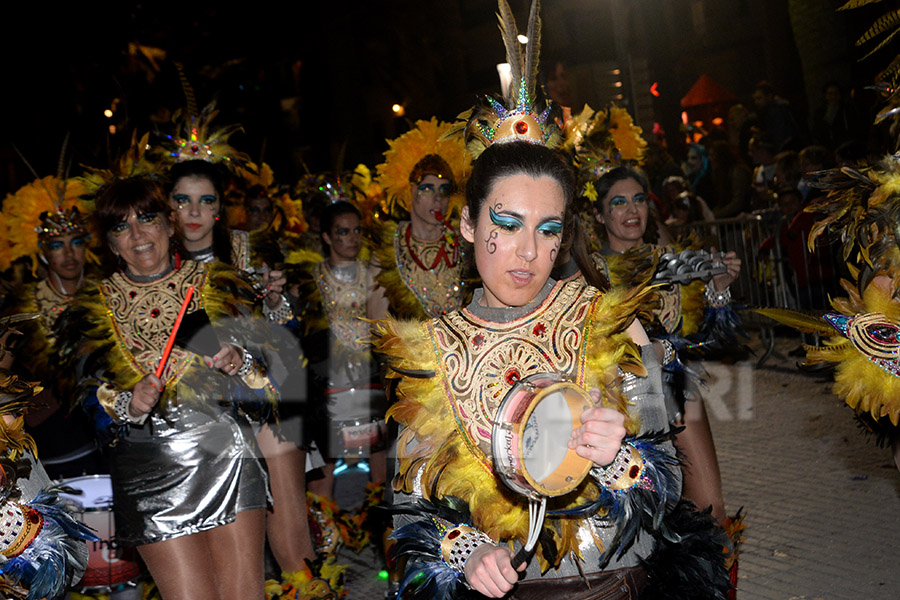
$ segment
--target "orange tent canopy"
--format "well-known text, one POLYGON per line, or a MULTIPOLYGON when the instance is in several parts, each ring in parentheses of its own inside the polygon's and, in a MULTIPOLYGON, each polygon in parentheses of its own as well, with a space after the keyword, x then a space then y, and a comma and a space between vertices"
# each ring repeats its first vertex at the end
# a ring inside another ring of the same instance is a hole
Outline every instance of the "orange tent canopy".
POLYGON ((707 105, 738 102, 738 97, 719 84, 706 74, 700 75, 700 77, 681 100, 681 104, 682 108, 693 108, 707 105))

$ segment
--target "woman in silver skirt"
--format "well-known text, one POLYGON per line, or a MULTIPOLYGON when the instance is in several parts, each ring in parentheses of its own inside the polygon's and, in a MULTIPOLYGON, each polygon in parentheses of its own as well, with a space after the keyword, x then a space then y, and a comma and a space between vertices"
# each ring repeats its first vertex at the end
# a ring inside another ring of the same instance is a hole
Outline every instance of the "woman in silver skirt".
POLYGON ((250 287, 229 267, 179 260, 170 243, 173 233, 166 196, 157 183, 136 178, 113 182, 98 201, 95 215, 106 244, 119 261, 120 270, 98 284, 85 289, 79 301, 62 320, 61 331, 82 376, 84 402, 97 408, 98 421, 105 421, 115 438, 110 451, 117 541, 137 547, 164 599, 211 598, 243 600, 263 597, 264 512, 267 504, 267 483, 242 408, 253 401, 264 402, 275 394, 260 364, 241 345, 239 331, 246 331, 247 304, 236 296, 250 287), (167 360, 160 360, 190 286, 194 288, 180 332, 194 334, 191 340, 178 339, 167 360), (160 363, 164 362, 160 377, 155 374, 160 363))

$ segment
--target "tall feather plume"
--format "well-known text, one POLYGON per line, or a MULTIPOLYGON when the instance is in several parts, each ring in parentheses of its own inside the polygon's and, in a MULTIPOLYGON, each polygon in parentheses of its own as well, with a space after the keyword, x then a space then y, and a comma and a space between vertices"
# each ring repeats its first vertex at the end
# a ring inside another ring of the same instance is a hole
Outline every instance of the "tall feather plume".
POLYGON ((527 33, 528 41, 526 48, 526 52, 523 75, 527 78, 528 92, 531 97, 534 97, 535 87, 538 80, 538 73, 540 58, 541 40, 542 22, 540 16, 540 0, 533 0, 529 16, 528 29, 527 33))
POLYGON ((511 69, 511 84, 509 92, 510 100, 514 103, 518 103, 518 87, 522 77, 522 60, 520 44, 518 40, 518 31, 514 14, 506 0, 498 0, 498 6, 499 12, 498 17, 501 34, 506 52, 506 57, 511 69))
POLYGON ((184 92, 186 103, 186 107, 188 120, 196 118, 200 116, 198 106, 194 92, 186 76, 182 63, 176 61, 175 65, 177 69, 183 92, 184 92))

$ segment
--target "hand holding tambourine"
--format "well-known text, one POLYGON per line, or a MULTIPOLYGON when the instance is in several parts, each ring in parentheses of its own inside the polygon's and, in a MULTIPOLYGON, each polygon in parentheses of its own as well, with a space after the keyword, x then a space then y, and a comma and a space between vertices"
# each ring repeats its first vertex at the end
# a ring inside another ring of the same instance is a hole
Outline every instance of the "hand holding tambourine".
POLYGON ((601 391, 597 388, 593 388, 590 392, 596 406, 581 413, 582 425, 572 432, 568 445, 569 449, 574 449, 578 455, 592 461, 597 467, 604 467, 610 464, 615 458, 627 433, 624 424, 624 415, 614 409, 601 407, 601 391))

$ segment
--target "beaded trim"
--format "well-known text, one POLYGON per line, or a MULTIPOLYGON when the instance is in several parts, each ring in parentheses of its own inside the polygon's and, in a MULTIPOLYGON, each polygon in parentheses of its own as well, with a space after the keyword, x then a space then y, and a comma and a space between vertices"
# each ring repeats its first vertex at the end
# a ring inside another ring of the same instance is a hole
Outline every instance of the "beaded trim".
POLYGON ((254 366, 254 357, 245 349, 243 349, 243 360, 242 364, 240 368, 237 372, 237 376, 242 378, 248 375, 252 370, 254 366))
POLYGON ((706 284, 705 293, 705 298, 709 306, 715 308, 721 308, 729 305, 732 301, 732 295, 729 287, 727 287, 723 290, 719 291, 714 289, 712 286, 712 281, 706 284))
POLYGON ((7 558, 13 558, 22 553, 31 543, 43 527, 44 520, 42 515, 35 509, 13 502, 8 502, 4 508, 0 520, 0 553, 7 558))
POLYGON ((113 404, 113 409, 116 416, 120 421, 135 424, 141 424, 147 419, 147 414, 142 415, 139 417, 132 417, 128 409, 133 398, 133 392, 124 391, 118 393, 113 404))
POLYGON ((282 324, 290 320, 293 316, 289 302, 284 295, 282 295, 279 307, 275 309, 270 309, 264 302, 263 307, 263 312, 268 320, 277 324, 282 324))
POLYGON ((593 467, 589 473, 603 486, 609 489, 620 490, 628 489, 640 481, 644 468, 644 461, 639 451, 632 444, 624 443, 611 464, 605 467, 593 467))
POLYGON ((464 573, 465 564, 470 555, 479 547, 488 543, 493 544, 493 540, 484 533, 468 525, 459 525, 446 531, 441 543, 441 551, 444 562, 454 570, 460 573, 464 573))
POLYGON ((655 341, 658 341, 664 349, 664 355, 662 361, 661 366, 667 365, 674 361, 676 355, 674 346, 670 340, 666 339, 659 339, 655 341))

